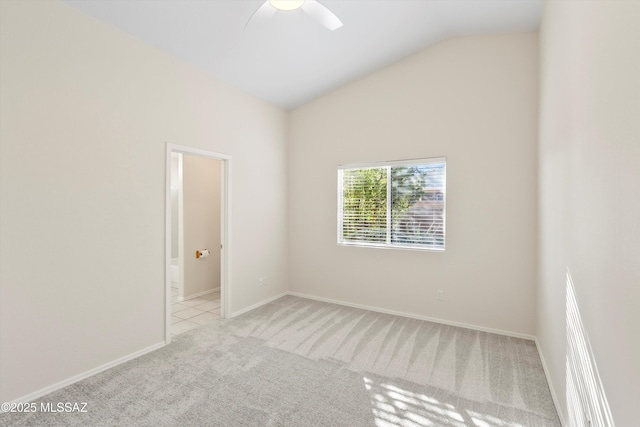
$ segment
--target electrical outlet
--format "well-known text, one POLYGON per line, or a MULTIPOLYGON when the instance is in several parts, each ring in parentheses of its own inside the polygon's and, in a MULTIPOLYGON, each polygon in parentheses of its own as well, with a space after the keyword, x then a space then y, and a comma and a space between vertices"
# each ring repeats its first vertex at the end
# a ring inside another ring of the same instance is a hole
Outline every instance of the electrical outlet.
POLYGON ((267 283, 267 278, 265 277, 260 277, 259 279, 258 286, 260 286, 261 287, 266 285, 267 283))
POLYGON ((436 295, 436 299, 439 301, 443 301, 444 299, 444 294, 442 290, 437 290, 436 295))

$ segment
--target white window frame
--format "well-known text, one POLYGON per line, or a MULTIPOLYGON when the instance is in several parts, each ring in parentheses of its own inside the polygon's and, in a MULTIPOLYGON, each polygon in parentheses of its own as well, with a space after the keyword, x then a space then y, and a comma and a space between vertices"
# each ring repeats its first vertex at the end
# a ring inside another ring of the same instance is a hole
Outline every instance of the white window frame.
POLYGON ((433 158, 428 158, 378 162, 351 164, 339 165, 337 177, 338 182, 337 201, 337 244, 341 246, 373 248, 395 249, 421 251, 440 252, 444 252, 446 247, 446 181, 447 157, 435 157, 433 158), (421 245, 415 245, 391 243, 391 234, 392 228, 391 224, 392 196, 391 168, 398 166, 412 166, 429 164, 432 163, 444 163, 443 201, 444 203, 443 210, 443 243, 441 247, 421 245), (353 169, 383 168, 381 167, 387 167, 387 200, 386 207, 387 211, 386 218, 386 243, 354 242, 344 241, 343 238, 343 171, 353 169))

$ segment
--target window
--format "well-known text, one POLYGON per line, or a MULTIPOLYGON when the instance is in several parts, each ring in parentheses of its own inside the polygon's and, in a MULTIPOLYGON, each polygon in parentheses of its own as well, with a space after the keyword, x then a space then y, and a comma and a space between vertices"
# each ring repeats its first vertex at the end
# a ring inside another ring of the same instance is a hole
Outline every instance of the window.
POLYGON ((446 159, 442 158, 426 159, 359 165, 346 165, 338 168, 338 244, 349 245, 438 250, 444 250, 445 244, 446 159))

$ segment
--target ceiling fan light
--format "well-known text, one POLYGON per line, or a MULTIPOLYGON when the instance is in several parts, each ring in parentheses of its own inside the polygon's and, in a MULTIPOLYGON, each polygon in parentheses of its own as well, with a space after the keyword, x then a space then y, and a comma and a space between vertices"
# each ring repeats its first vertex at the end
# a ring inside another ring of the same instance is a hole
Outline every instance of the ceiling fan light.
POLYGON ((305 0, 269 0, 269 3, 275 8, 279 10, 288 11, 297 9, 301 7, 305 0))

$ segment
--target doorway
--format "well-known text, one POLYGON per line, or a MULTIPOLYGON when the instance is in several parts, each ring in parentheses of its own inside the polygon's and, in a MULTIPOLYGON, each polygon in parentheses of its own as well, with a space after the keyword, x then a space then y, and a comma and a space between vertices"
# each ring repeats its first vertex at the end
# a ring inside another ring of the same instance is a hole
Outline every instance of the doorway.
POLYGON ((175 335, 211 322, 218 318, 226 318, 229 292, 229 199, 231 157, 226 155, 174 144, 167 144, 166 161, 166 246, 165 265, 166 307, 165 340, 168 344, 175 335))

